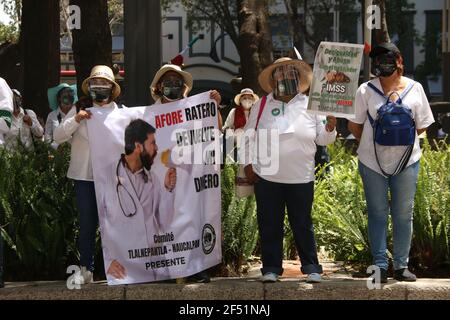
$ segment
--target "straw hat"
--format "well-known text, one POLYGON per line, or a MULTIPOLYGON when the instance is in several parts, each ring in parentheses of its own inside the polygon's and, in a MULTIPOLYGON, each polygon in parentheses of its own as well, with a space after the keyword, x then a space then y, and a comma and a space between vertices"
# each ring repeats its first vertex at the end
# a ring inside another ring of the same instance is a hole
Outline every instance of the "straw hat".
POLYGON ((156 101, 161 98, 157 93, 157 85, 162 77, 164 76, 164 74, 170 71, 173 71, 179 74, 183 77, 185 84, 188 88, 188 93, 192 90, 193 84, 193 79, 191 74, 182 70, 180 66, 171 64, 166 64, 159 69, 154 78, 152 82, 150 87, 152 98, 156 101))
POLYGON ((57 100, 58 93, 62 90, 66 88, 70 88, 73 91, 74 95, 74 104, 78 101, 77 90, 77 86, 75 85, 70 85, 66 83, 62 83, 57 86, 52 88, 49 88, 47 92, 48 100, 51 110, 55 111, 59 106, 58 99, 57 100))
POLYGON ((246 88, 242 90, 240 94, 236 95, 236 96, 234 99, 235 104, 238 106, 240 105, 240 100, 243 95, 252 95, 253 97, 254 102, 258 101, 259 100, 259 96, 254 93, 252 89, 248 88, 246 88))
POLYGON ((310 66, 305 61, 301 60, 294 60, 288 57, 284 57, 277 60, 271 65, 262 71, 258 78, 259 83, 261 87, 265 92, 269 93, 273 91, 272 82, 273 80, 272 75, 274 71, 277 67, 288 65, 292 65, 296 67, 299 72, 300 76, 300 91, 303 93, 307 91, 310 87, 312 80, 313 76, 313 72, 310 66))
POLYGON ((85 79, 82 85, 82 89, 84 93, 84 94, 89 95, 89 81, 92 79, 103 79, 107 80, 113 84, 112 95, 112 100, 116 99, 120 94, 121 93, 121 89, 119 85, 115 80, 115 77, 113 72, 112 69, 107 66, 102 65, 98 65, 93 68, 90 75, 91 76, 86 79, 85 79))

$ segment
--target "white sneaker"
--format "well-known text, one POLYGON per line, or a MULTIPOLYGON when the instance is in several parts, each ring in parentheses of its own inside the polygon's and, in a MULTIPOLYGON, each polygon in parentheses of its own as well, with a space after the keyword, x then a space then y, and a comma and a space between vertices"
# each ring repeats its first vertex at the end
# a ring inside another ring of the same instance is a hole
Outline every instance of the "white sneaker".
POLYGON ((78 285, 82 285, 92 283, 93 281, 93 273, 90 271, 85 268, 87 267, 81 267, 81 270, 74 275, 74 284, 78 285))
POLYGON ((322 282, 322 278, 320 274, 316 273, 310 273, 312 274, 308 274, 306 282, 309 283, 320 283, 322 282))
POLYGON ((260 281, 264 283, 273 283, 278 281, 279 276, 276 274, 271 272, 267 272, 269 273, 266 273, 262 276, 260 277, 260 281))

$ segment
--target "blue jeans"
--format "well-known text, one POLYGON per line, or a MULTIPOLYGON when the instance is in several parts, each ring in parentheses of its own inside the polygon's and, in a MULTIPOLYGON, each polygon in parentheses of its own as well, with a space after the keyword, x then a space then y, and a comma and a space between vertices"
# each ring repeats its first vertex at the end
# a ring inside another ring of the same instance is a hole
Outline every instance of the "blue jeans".
POLYGON ((288 217, 298 253, 302 264, 301 270, 303 274, 319 273, 323 272, 322 267, 319 263, 317 255, 317 251, 311 214, 314 195, 314 182, 303 184, 286 184, 271 182, 261 178, 255 185, 255 191, 257 207, 257 215, 258 225, 261 241, 261 250, 263 267, 260 271, 264 274, 270 272, 282 275, 283 245, 285 210, 287 206, 288 217))
POLYGON ((419 160, 399 174, 390 178, 387 178, 380 174, 370 169, 360 162, 359 165, 359 171, 363 181, 368 211, 368 220, 369 238, 371 250, 375 265, 386 270, 388 269, 388 260, 386 252, 387 248, 387 230, 389 213, 391 214, 393 225, 394 269, 399 270, 408 267, 409 255, 411 244, 413 225, 413 209, 419 169, 419 160))
POLYGON ((79 213, 79 224, 80 228, 79 237, 80 265, 86 267, 89 271, 94 271, 95 244, 96 240, 96 232, 98 224, 98 215, 96 197, 94 185, 94 182, 80 181, 75 180, 75 188, 76 200, 79 213))

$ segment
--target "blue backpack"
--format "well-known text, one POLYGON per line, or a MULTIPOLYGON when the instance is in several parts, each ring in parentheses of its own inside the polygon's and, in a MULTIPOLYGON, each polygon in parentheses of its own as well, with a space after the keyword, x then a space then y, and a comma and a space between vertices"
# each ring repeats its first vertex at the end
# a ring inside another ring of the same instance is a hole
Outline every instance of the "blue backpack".
POLYGON ((367 85, 378 94, 386 99, 386 103, 379 108, 377 112, 377 116, 374 121, 369 112, 367 112, 370 123, 372 125, 376 160, 383 174, 389 177, 396 175, 403 171, 408 163, 413 151, 416 137, 416 124, 411 109, 403 104, 403 100, 410 92, 416 83, 414 82, 407 87, 401 95, 394 91, 388 98, 375 86, 371 82, 367 85), (380 164, 377 152, 376 144, 384 146, 408 146, 406 150, 393 174, 387 174, 383 169, 380 164), (400 98, 395 102, 391 101, 391 96, 397 94, 400 98))

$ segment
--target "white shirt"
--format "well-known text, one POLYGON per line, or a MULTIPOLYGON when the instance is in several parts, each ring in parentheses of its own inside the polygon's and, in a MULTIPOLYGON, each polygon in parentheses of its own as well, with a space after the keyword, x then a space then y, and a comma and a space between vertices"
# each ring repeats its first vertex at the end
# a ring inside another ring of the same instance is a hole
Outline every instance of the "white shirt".
MULTIPOLYGON (((60 144, 67 142, 71 143, 71 157, 69 169, 67 175, 67 177, 74 180, 89 181, 93 181, 93 173, 88 136, 88 133, 86 120, 81 121, 81 123, 76 122, 75 118, 76 114, 76 107, 74 106, 65 117, 60 125, 55 130, 53 135, 55 143, 60 144)), ((118 109, 116 102, 112 102, 102 107, 104 108, 118 109)), ((98 107, 95 103, 94 106, 98 107)))
POLYGON ((109 175, 106 180, 106 184, 99 193, 100 203, 99 212, 102 231, 102 243, 106 268, 108 269, 112 261, 116 260, 128 270, 131 266, 127 258, 128 250, 150 248, 160 245, 154 243, 154 236, 168 232, 174 216, 174 193, 168 191, 153 172, 143 169, 133 173, 121 163, 116 162, 108 169, 109 175), (118 193, 117 189, 118 180, 123 185, 118 193), (145 183, 144 174, 149 179, 145 183), (119 202, 119 192, 121 201, 119 202))
POLYGON ((5 147, 9 150, 15 150, 18 146, 19 140, 24 147, 29 150, 34 150, 34 144, 33 139, 42 139, 44 131, 37 118, 36 114, 32 110, 26 109, 27 115, 31 118, 32 122, 32 126, 31 127, 23 121, 25 115, 25 111, 21 107, 20 112, 16 117, 13 113, 11 127, 8 133, 4 134, 4 141, 5 147))
POLYGON ((243 137, 244 143, 240 150, 240 160, 246 165, 251 164, 255 173, 266 180, 279 183, 294 184, 302 184, 311 182, 315 180, 315 154, 317 149, 316 144, 325 146, 334 142, 337 134, 335 129, 332 133, 325 130, 326 117, 307 113, 308 97, 302 94, 298 95, 287 104, 274 99, 273 94, 269 94, 258 127, 258 136, 265 129, 274 129, 280 144, 267 143, 268 152, 256 151, 257 144, 256 135, 248 133, 255 129, 262 99, 253 106, 249 120, 245 128, 246 132, 250 139, 243 137), (279 162, 278 169, 270 174, 265 174, 264 164, 275 157, 269 157, 265 154, 274 154, 279 162))
POLYGON ((59 145, 55 142, 54 141, 53 134, 55 130, 60 124, 65 117, 66 116, 59 107, 57 109, 53 111, 48 115, 45 127, 45 133, 44 138, 47 143, 51 144, 52 148, 57 149, 59 145))
MULTIPOLYGON (((235 129, 234 124, 235 120, 236 108, 233 108, 230 112, 227 118, 223 127, 223 130, 230 129, 235 129)), ((250 120, 249 119, 250 110, 244 110, 246 121, 250 120)))
MULTIPOLYGON (((377 110, 386 103, 387 98, 381 96, 368 86, 368 83, 364 83, 360 87, 357 92, 355 100, 356 114, 356 118, 352 122, 364 125, 361 139, 358 150, 359 159, 365 166, 378 173, 382 174, 381 170, 376 160, 373 139, 373 129, 367 115, 368 110, 371 116, 375 120, 377 116, 377 110)), ((415 120, 417 129, 426 129, 435 121, 425 93, 421 84, 415 81, 414 87, 403 100, 403 104, 411 109, 415 120)), ((404 146, 381 146, 377 145, 377 152, 379 159, 384 171, 389 174, 393 173, 400 161, 406 149, 404 146)), ((420 147, 420 142, 416 132, 416 138, 414 148, 410 159, 407 166, 409 166, 420 160, 422 153, 420 147)), ((369 81, 383 92, 379 78, 369 81)), ((407 87, 413 80, 404 77, 407 81, 407 87)))
POLYGON ((4 144, 4 134, 9 131, 10 127, 5 120, 5 117, 9 119, 13 111, 13 93, 9 86, 3 78, 0 78, 0 145, 4 144))

